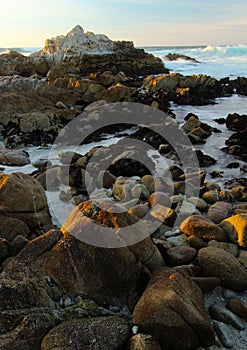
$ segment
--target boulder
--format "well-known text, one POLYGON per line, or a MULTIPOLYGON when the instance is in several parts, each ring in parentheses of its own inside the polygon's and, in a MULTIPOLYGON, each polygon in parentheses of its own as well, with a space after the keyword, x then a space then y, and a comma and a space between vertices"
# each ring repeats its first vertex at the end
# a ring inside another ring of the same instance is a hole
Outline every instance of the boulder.
POLYGON ((247 116, 245 115, 240 115, 236 113, 232 114, 229 114, 226 119, 226 127, 230 130, 236 131, 240 131, 246 129, 247 129, 247 116))
POLYGON ((129 339, 130 327, 128 323, 125 319, 118 317, 99 317, 95 318, 77 319, 65 322, 50 331, 44 338, 41 346, 41 350, 51 350, 55 348, 60 349, 72 350, 83 349, 90 349, 92 348, 112 350, 123 349, 129 339))
POLYGON ((196 256, 197 252, 197 250, 191 247, 183 246, 180 246, 176 247, 169 248, 167 252, 168 260, 171 266, 175 266, 184 265, 188 264, 192 262, 196 256))
POLYGON ((159 343, 162 348, 183 349, 191 349, 200 346, 211 346, 214 342, 214 333, 208 316, 204 308, 203 296, 200 288, 187 277, 180 273, 171 269, 164 269, 156 272, 151 279, 147 288, 135 308, 133 316, 133 322, 139 327, 142 332, 152 335, 159 343))
POLYGON ((220 223, 220 227, 226 232, 228 236, 230 241, 234 243, 239 245, 242 248, 247 249, 247 214, 238 214, 233 216, 232 216, 224 220, 220 223))
POLYGON ((0 164, 6 165, 9 166, 22 166, 26 165, 30 163, 29 155, 26 151, 16 150, 0 150, 0 164))
POLYGON ((210 206, 206 216, 213 222, 216 224, 220 223, 220 222, 228 217, 232 212, 232 205, 229 203, 218 201, 217 202, 210 206))
POLYGON ((247 269, 240 263, 238 259, 228 252, 216 247, 207 247, 199 250, 198 257, 198 261, 201 268, 204 276, 213 276, 221 278, 221 283, 223 287, 238 291, 244 291, 247 287, 247 269))
POLYGON ((28 175, 17 172, 8 175, 0 174, 0 198, 1 206, 0 210, 2 214, 11 217, 16 218, 24 222, 30 230, 42 230, 45 232, 52 227, 51 217, 50 216, 47 203, 44 189, 37 180, 28 175), (13 189, 15 189, 15 194, 13 197, 13 189))
POLYGON ((104 204, 104 209, 98 204, 89 201, 78 205, 65 222, 62 228, 63 237, 57 245, 51 251, 45 261, 44 267, 47 272, 63 290, 72 295, 82 294, 85 298, 91 298, 100 304, 117 305, 128 305, 133 307, 148 281, 151 271, 164 265, 163 259, 148 234, 144 223, 134 216, 127 213, 116 213, 104 204), (129 227, 127 238, 124 228, 129 227), (61 275, 61 263, 65 267, 61 275), (132 234, 130 227, 136 225, 132 234))
POLYGON ((223 229, 222 229, 210 220, 208 218, 198 215, 193 215, 191 216, 190 216, 181 223, 180 228, 183 233, 188 236, 194 235, 202 238, 206 240, 210 240, 214 239, 220 241, 227 241, 227 235, 223 229))

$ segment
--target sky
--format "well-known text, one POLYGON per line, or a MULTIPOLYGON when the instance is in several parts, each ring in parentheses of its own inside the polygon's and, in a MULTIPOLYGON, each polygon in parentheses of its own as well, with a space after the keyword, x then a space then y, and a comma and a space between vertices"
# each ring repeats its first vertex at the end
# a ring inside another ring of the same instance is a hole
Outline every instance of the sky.
POLYGON ((247 44, 247 0, 209 0, 205 1, 197 0, 76 0, 0 0, 0 47, 6 48, 15 47, 43 47, 45 40, 68 32, 79 23, 86 31, 91 31, 97 34, 102 32, 114 40, 132 40, 136 46, 150 46, 191 45, 224 45, 247 44))

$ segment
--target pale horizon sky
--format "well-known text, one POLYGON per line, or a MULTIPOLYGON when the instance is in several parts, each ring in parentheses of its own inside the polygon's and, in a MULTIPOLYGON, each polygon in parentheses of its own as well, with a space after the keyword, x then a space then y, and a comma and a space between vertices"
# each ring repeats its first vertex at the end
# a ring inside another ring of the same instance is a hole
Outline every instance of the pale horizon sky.
POLYGON ((79 23, 86 31, 91 31, 95 33, 103 33, 115 40, 132 40, 136 46, 154 46, 161 45, 165 46, 174 45, 224 45, 247 44, 247 0, 209 0, 205 2, 194 0, 93 0, 0 0, 1 7, 0 28, 0 47, 8 48, 13 47, 43 47, 46 39, 59 35, 64 35, 79 23))

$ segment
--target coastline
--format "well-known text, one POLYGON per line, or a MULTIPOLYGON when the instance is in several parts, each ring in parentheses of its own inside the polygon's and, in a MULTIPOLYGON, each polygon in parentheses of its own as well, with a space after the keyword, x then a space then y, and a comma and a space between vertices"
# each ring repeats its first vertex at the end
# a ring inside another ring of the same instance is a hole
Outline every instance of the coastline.
POLYGON ((240 77, 232 71, 231 75, 218 78, 204 74, 185 74, 200 65, 182 60, 168 63, 140 49, 135 48, 131 42, 114 42, 105 36, 85 33, 81 26, 77 26, 66 35, 47 40, 43 49, 27 57, 15 52, 0 55, 1 68, 0 87, 0 133, 6 148, 0 150, 0 166, 4 168, 0 174, 0 249, 1 271, 0 301, 1 305, 0 320, 2 327, 0 346, 4 349, 49 350, 55 346, 70 350, 89 348, 95 343, 101 349, 181 349, 244 349, 247 345, 247 171, 246 167, 247 93, 247 77, 240 77), (182 67, 181 72, 172 72, 177 67, 182 67), (236 340, 236 331, 242 335, 236 340))

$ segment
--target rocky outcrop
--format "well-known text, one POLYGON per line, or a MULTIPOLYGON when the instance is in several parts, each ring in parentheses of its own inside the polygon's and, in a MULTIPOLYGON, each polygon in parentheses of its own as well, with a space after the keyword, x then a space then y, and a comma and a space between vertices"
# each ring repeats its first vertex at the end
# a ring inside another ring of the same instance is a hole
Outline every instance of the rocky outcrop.
POLYGON ((179 104, 202 105, 212 103, 212 99, 216 97, 224 96, 224 86, 220 82, 213 78, 204 74, 198 75, 184 76, 179 73, 173 73, 171 74, 156 76, 152 75, 148 77, 144 80, 143 88, 153 92, 157 92, 163 90, 167 94, 169 99, 179 104))
POLYGON ((133 42, 116 42, 111 40, 104 34, 95 34, 91 32, 85 32, 81 26, 78 25, 66 35, 61 35, 51 39, 46 40, 44 48, 37 53, 34 53, 27 57, 13 51, 6 54, 0 55, 0 75, 6 76, 17 74, 23 76, 29 76, 35 74, 46 76, 50 69, 56 68, 56 72, 60 72, 56 77, 62 77, 61 73, 66 67, 66 75, 70 72, 74 75, 75 73, 79 76, 98 72, 111 71, 114 75, 121 71, 128 75, 133 76, 146 75, 156 73, 167 73, 168 71, 164 66, 162 60, 144 52, 144 50, 134 48, 133 42))
POLYGON ((194 58, 190 57, 186 55, 174 53, 168 53, 164 58, 169 61, 190 61, 196 63, 200 63, 199 61, 194 58))

